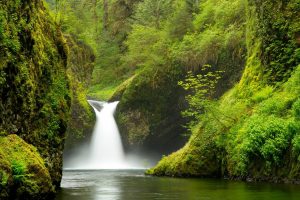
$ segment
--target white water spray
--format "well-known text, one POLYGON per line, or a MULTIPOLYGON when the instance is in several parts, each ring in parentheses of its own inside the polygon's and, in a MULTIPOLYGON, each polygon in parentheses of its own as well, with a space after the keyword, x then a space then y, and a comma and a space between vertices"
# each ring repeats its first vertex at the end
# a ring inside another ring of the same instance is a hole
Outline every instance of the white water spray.
MULTIPOLYGON (((94 170, 103 169, 144 169, 149 167, 149 162, 145 158, 145 156, 142 157, 136 154, 125 155, 124 152, 120 135, 117 125, 114 118, 114 113, 118 104, 118 102, 109 103, 89 100, 90 105, 92 106, 95 112, 96 116, 96 121, 93 132, 90 144, 85 144, 85 145, 76 147, 76 151, 73 152, 73 154, 67 157, 64 162, 64 169, 94 170)), ((151 166, 155 165, 153 163, 151 166)))
POLYGON ((110 103, 105 103, 94 101, 88 101, 94 109, 96 114, 96 122, 91 142, 90 151, 90 159, 87 167, 91 169, 115 169, 126 168, 126 166, 123 147, 118 128, 114 118, 114 113, 116 109, 118 102, 110 103), (99 107, 103 108, 99 111, 99 107))

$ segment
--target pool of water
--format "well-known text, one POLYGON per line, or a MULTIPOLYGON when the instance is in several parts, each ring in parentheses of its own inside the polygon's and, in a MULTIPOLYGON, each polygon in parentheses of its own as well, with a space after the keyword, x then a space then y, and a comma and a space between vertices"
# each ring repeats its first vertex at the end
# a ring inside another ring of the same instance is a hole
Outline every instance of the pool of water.
POLYGON ((145 176, 143 170, 101 170, 97 171, 63 171, 62 189, 58 194, 56 200, 300 200, 300 185, 271 184, 261 183, 249 183, 233 181, 210 179, 191 179, 165 178, 145 176))

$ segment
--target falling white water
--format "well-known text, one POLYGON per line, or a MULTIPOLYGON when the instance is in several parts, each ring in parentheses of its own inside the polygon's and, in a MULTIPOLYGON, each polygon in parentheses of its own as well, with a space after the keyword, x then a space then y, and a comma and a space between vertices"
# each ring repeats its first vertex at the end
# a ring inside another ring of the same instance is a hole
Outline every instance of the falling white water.
POLYGON ((130 154, 125 156, 119 131, 116 122, 114 118, 114 113, 118 104, 118 102, 109 103, 89 100, 90 105, 92 106, 95 112, 96 116, 96 121, 93 132, 90 144, 86 144, 82 146, 78 146, 73 154, 64 159, 64 169, 80 169, 84 170, 105 169, 144 169, 154 165, 156 163, 152 163, 147 159, 144 158, 148 156, 141 156, 137 154, 130 154))
POLYGON ((90 105, 94 108, 96 116, 96 123, 94 129, 90 146, 90 151, 89 160, 87 164, 87 168, 92 169, 115 169, 126 168, 124 152, 121 139, 117 125, 114 118, 114 113, 116 109, 118 102, 109 103, 105 103, 96 101, 89 101, 90 105))

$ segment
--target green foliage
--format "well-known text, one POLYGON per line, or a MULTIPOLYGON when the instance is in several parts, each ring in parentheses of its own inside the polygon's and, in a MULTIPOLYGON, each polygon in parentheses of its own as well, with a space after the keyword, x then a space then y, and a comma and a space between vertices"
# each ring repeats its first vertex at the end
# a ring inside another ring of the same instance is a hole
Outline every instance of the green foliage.
POLYGON ((287 110, 291 108, 291 106, 295 99, 293 96, 285 93, 278 95, 274 95, 274 97, 273 98, 269 98, 261 104, 258 111, 262 113, 262 114, 266 114, 270 115, 275 114, 273 115, 283 116, 287 114, 287 110))
MULTIPOLYGON (((228 175, 232 177, 275 179, 299 179, 299 96, 300 92, 299 65, 299 33, 300 29, 298 0, 281 1, 233 0, 175 0, 145 1, 135 0, 105 1, 101 2, 84 0, 88 7, 82 8, 73 5, 74 10, 66 10, 70 19, 65 18, 64 30, 68 32, 78 34, 82 39, 91 43, 96 51, 97 63, 93 76, 93 86, 90 90, 91 96, 106 99, 114 92, 112 99, 121 99, 116 115, 124 137, 130 145, 140 144, 156 134, 167 137, 159 140, 168 140, 181 131, 178 127, 186 123, 177 115, 185 109, 186 102, 182 100, 185 94, 181 87, 190 92, 186 97, 189 107, 184 115, 192 118, 190 127, 192 134, 190 140, 184 148, 162 159, 158 166, 148 172, 159 175, 198 176, 215 176, 228 175), (246 67, 241 80, 233 89, 232 86, 240 79, 243 68, 246 67), (83 25, 89 25, 94 19, 93 27, 85 30, 83 25), (81 12, 84 20, 77 20, 81 12), (186 81, 181 81, 189 70, 186 81), (91 38, 97 38, 94 42, 90 42, 91 38), (204 71, 210 65, 209 72, 204 71), (232 89, 223 95, 228 88, 232 89), (168 133, 160 133, 164 129, 168 133), (97 29, 99 34, 94 34, 97 29)), ((19 50, 17 43, 12 42, 11 49, 19 50)), ((0 74, 0 83, 5 80, 5 74, 0 74)), ((29 73, 25 70, 21 70, 25 78, 29 73)))
MULTIPOLYGON (((108 35, 104 33, 102 37, 97 46, 97 51, 96 58, 95 69, 93 70, 92 85, 96 87, 99 85, 103 88, 110 87, 110 85, 112 85, 119 84, 124 78, 130 74, 131 70, 126 71, 127 69, 122 66, 120 61, 121 55, 119 44, 115 41, 108 35)), ((100 89, 98 92, 102 91, 100 89)))
POLYGON ((296 119, 300 119, 300 99, 298 99, 293 105, 292 110, 293 108, 293 113, 296 119))
POLYGON ((197 15, 194 22, 196 29, 201 30, 205 29, 206 27, 216 23, 218 26, 226 28, 236 24, 240 24, 244 23, 245 19, 246 16, 244 14, 247 1, 243 0, 233 1, 224 0, 226 1, 210 0, 206 0, 200 3, 200 14, 197 15))
POLYGON ((292 142, 293 146, 293 150, 295 155, 296 155, 298 161, 300 161, 300 136, 299 134, 295 136, 292 142))
POLYGON ((138 25, 134 25, 133 29, 126 42, 128 48, 128 52, 122 59, 123 63, 129 67, 136 67, 140 68, 151 67, 165 67, 168 61, 167 58, 168 49, 169 41, 165 33, 154 28, 138 25))
POLYGON ((172 50, 173 56, 174 58, 178 59, 182 62, 184 66, 191 70, 196 70, 202 66, 209 63, 217 56, 220 51, 222 40, 223 36, 220 36, 221 31, 217 30, 211 30, 209 29, 201 34, 191 34, 185 35, 182 42, 175 45, 172 50))
POLYGON ((299 121, 300 117, 300 99, 299 99, 293 104, 292 111, 293 109, 293 114, 295 118, 295 129, 294 127, 295 132, 295 136, 292 142, 293 151, 295 156, 298 157, 298 161, 300 161, 300 125, 299 121))
POLYGON ((188 109, 182 112, 183 117, 187 117, 190 121, 189 124, 189 128, 191 128, 195 125, 201 120, 202 114, 208 112, 212 112, 211 107, 212 109, 212 100, 209 98, 212 98, 214 94, 216 85, 218 81, 221 77, 222 72, 220 71, 211 72, 211 66, 207 65, 204 65, 201 70, 201 73, 195 76, 192 72, 189 72, 184 82, 180 81, 178 84, 185 90, 189 92, 189 95, 186 96, 186 99, 189 105, 188 109))
POLYGON ((169 38, 173 40, 181 40, 186 33, 192 30, 193 26, 192 24, 194 15, 197 10, 198 6, 198 1, 196 0, 182 1, 178 0, 173 2, 171 9, 172 9, 172 13, 168 18, 166 21, 165 29, 168 34, 169 38))
POLYGON ((4 187, 2 188, 6 187, 8 182, 9 176, 6 172, 2 171, 1 172, 0 176, 1 184, 0 182, 0 187, 4 187))
POLYGON ((108 18, 109 18, 108 29, 109 33, 118 41, 118 43, 121 47, 121 49, 123 49, 123 45, 122 44, 127 37, 129 32, 130 32, 131 28, 132 19, 137 5, 140 2, 142 2, 142 0, 117 0, 119 1, 114 1, 108 2, 108 8, 105 12, 109 15, 108 18))
MULTIPOLYGON (((186 146, 180 150, 161 160, 157 166, 147 172, 151 174, 173 176, 228 176, 234 178, 252 178, 256 180, 265 180, 276 181, 287 180, 291 181, 299 179, 299 127, 299 69, 297 54, 299 46, 295 42, 295 34, 299 29, 299 21, 294 19, 300 5, 294 1, 248 1, 248 5, 243 1, 218 1, 209 0, 201 2, 199 14, 193 24, 199 33, 186 35, 182 44, 176 46, 173 51, 179 55, 185 55, 181 61, 191 68, 201 67, 201 54, 196 54, 204 49, 210 49, 209 45, 204 45, 198 50, 198 45, 192 45, 202 40, 201 34, 206 38, 204 33, 208 31, 217 30, 221 33, 231 32, 229 27, 237 27, 243 17, 247 17, 247 59, 246 68, 240 83, 224 95, 211 107, 219 112, 208 112, 201 114, 199 123, 192 130, 192 135, 186 146), (247 6, 247 16, 242 13, 245 6, 247 6), (277 15, 278 8, 281 12, 277 15), (235 15, 238 11, 241 14, 235 15)), ((219 46, 215 45, 215 50, 220 50, 219 46)), ((229 61, 228 57, 222 57, 225 61, 229 61)), ((237 28, 234 28, 232 33, 236 32, 237 28)), ((218 41, 213 37, 211 41, 218 41)), ((221 41, 213 44, 222 44, 221 41)), ((219 41, 224 40, 221 36, 219 41)), ((210 64, 214 67, 214 63, 210 64)))
POLYGON ((250 8, 254 8, 255 15, 257 15, 259 21, 256 25, 256 36, 260 38, 262 43, 261 50, 263 50, 260 58, 264 67, 264 72, 270 82, 276 82, 286 80, 290 75, 290 74, 300 61, 299 47, 295 41, 295 34, 299 32, 299 21, 297 20, 299 11, 300 11, 299 2, 296 0, 287 1, 283 3, 280 1, 274 1, 270 0, 262 2, 258 1, 250 0, 249 3, 250 8), (273 9, 278 9, 277 12, 273 9))
POLYGON ((91 1, 93 0, 84 0, 80 1, 72 0, 58 0, 60 1, 52 0, 46 0, 49 4, 49 6, 52 11, 52 16, 56 22, 61 28, 63 32, 72 35, 76 35, 77 39, 84 42, 93 48, 95 52, 97 48, 97 41, 98 35, 102 28, 102 18, 101 14, 102 6, 100 0, 91 1))
POLYGON ((208 117, 214 113, 209 112, 202 115, 202 120, 197 127, 192 130, 193 133, 187 146, 181 150, 165 158, 153 169, 148 172, 152 174, 163 175, 179 175, 184 172, 188 176, 202 176, 206 173, 214 177, 216 173, 233 177, 251 177, 259 180, 263 177, 268 177, 272 180, 273 177, 290 177, 297 178, 299 167, 299 134, 300 128, 297 112, 299 100, 299 95, 298 90, 293 89, 299 87, 298 77, 298 68, 288 82, 282 85, 280 89, 264 92, 254 96, 263 96, 264 98, 249 104, 247 99, 239 99, 238 93, 239 89, 236 87, 228 93, 226 93, 215 107, 219 111, 215 117, 208 117), (206 156, 216 157, 208 163, 217 162, 217 168, 202 168, 197 165, 187 171, 191 155, 199 163, 208 161, 206 156), (212 149, 208 148, 212 144, 212 149), (179 166, 184 166, 184 168, 179 168, 179 166), (194 154, 195 149, 198 153, 194 154), (292 165, 287 164, 291 161, 292 165))
POLYGON ((292 122, 290 121, 275 117, 271 115, 269 116, 259 115, 253 115, 249 120, 245 122, 243 127, 239 131, 233 144, 234 149, 231 155, 233 157, 229 161, 236 163, 231 165, 234 166, 233 171, 234 175, 239 174, 245 175, 249 171, 249 167, 250 163, 254 160, 261 160, 265 163, 266 171, 270 172, 269 164, 273 164, 273 167, 278 166, 284 162, 282 158, 284 154, 288 149, 290 144, 291 138, 293 138, 293 133, 289 132, 289 127, 292 126, 292 122))
MULTIPOLYGON (((120 63, 124 69, 131 73, 134 78, 120 95, 112 95, 121 98, 117 114, 122 133, 129 142, 139 144, 156 134, 165 136, 179 134, 183 129, 178 127, 186 124, 185 120, 180 117, 180 112, 186 109, 186 102, 184 102, 184 91, 178 85, 178 81, 182 80, 188 71, 192 70, 194 75, 198 77, 198 97, 189 96, 193 105, 185 115, 200 117, 200 113, 210 111, 209 119, 220 115, 224 124, 231 120, 224 114, 214 108, 214 102, 210 103, 204 99, 213 93, 209 98, 215 98, 219 96, 237 80, 243 67, 245 51, 245 28, 244 23, 245 17, 240 18, 228 17, 227 23, 233 23, 229 27, 223 21, 220 25, 217 20, 202 28, 197 27, 195 20, 199 19, 202 11, 199 7, 203 2, 193 1, 160 1, 161 5, 156 2, 145 1, 138 3, 134 13, 131 29, 123 43, 127 46, 121 58, 120 63), (145 125, 135 129, 133 125, 136 120, 132 113, 139 113, 145 125), (216 78, 215 74, 219 74, 220 83, 213 83, 216 78), (159 12, 165 5, 170 12, 159 12), (211 66, 209 72, 204 72, 207 65, 211 66), (167 133, 160 133, 163 126, 167 133), (218 71, 224 71, 221 79, 218 71), (159 11, 154 15, 156 7, 159 11), (176 109, 168 109, 172 106, 176 109), (205 104, 205 111, 202 109, 205 104)), ((227 3, 220 6, 218 12, 225 6, 229 11, 233 7, 239 7, 238 12, 242 15, 245 9, 244 3, 226 1, 227 3)), ((158 143, 168 138, 154 142, 158 143)), ((227 19, 226 13, 223 17, 227 19)))
POLYGON ((164 23, 168 16, 172 11, 171 8, 172 10, 171 4, 172 6, 172 0, 145 0, 141 2, 137 5, 137 6, 134 17, 136 21, 136 23, 142 25, 152 27, 161 28, 162 24, 164 23))
POLYGON ((261 90, 255 93, 251 99, 253 101, 256 103, 262 102, 264 100, 269 98, 273 91, 273 87, 269 86, 267 86, 265 87, 261 90))

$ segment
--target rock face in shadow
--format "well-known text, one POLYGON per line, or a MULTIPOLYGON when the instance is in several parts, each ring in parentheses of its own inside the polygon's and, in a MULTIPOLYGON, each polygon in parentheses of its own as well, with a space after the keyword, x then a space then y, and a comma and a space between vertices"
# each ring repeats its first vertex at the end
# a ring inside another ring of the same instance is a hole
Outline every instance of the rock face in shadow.
POLYGON ((93 50, 87 45, 81 42, 71 35, 63 35, 66 39, 69 50, 67 72, 69 76, 70 81, 71 95, 71 104, 70 119, 68 123, 66 135, 65 150, 65 155, 76 148, 81 143, 89 139, 92 132, 95 121, 95 116, 94 112, 92 108, 89 104, 87 100, 87 92, 89 85, 90 87, 91 78, 94 67, 95 56, 93 50))
POLYGON ((127 150, 141 149, 166 153, 171 152, 180 147, 184 144, 185 138, 180 134, 185 131, 181 124, 184 124, 184 120, 180 114, 185 105, 183 99, 181 98, 184 91, 178 86, 177 82, 182 78, 184 73, 180 67, 174 67, 172 72, 162 69, 157 71, 154 69, 145 69, 133 78, 126 86, 121 86, 125 89, 119 91, 120 93, 113 96, 121 96, 119 104, 116 113, 116 119, 127 150), (156 77, 152 78, 155 73, 156 77))
MULTIPOLYGON (((65 134, 69 117, 69 113, 71 101, 70 88, 69 80, 66 74, 68 49, 65 41, 59 28, 56 27, 44 6, 43 1, 35 0, 29 0, 25 1, 0 1, 0 92, 1 96, 0 107, 0 134, 1 140, 11 140, 10 134, 15 134, 24 140, 18 148, 26 148, 27 143, 37 148, 33 156, 39 160, 36 170, 24 160, 26 168, 19 178, 24 175, 26 184, 16 185, 12 185, 21 188, 10 188, 11 184, 2 185, 6 191, 13 191, 28 190, 28 194, 42 191, 45 193, 53 191, 50 186, 59 186, 62 174, 62 157, 65 134), (34 179, 42 169, 44 175, 40 177, 45 179, 45 185, 35 182, 45 189, 35 187, 34 179)), ((7 156, 1 158, 1 164, 6 163, 5 168, 1 165, 0 169, 1 173, 14 168, 14 161, 9 161, 7 156)), ((20 158, 15 156, 16 162, 30 156, 26 150, 20 158)), ((2 150, 15 151, 19 151, 12 146, 4 147, 4 150, 1 145, 2 150)), ((0 183, 5 183, 6 176, 0 176, 0 183)))

